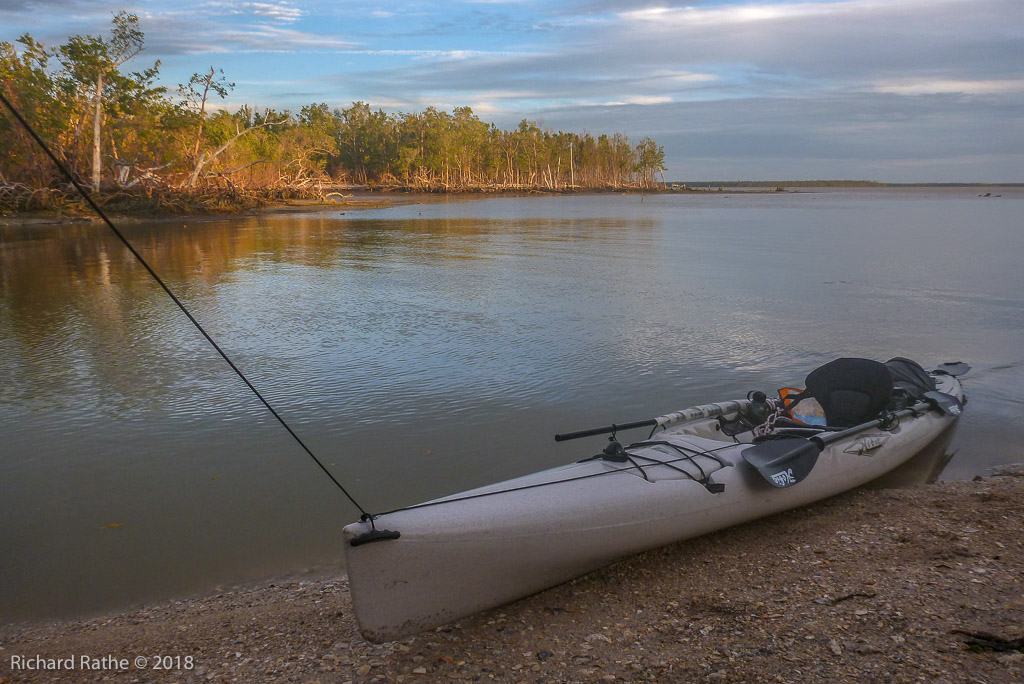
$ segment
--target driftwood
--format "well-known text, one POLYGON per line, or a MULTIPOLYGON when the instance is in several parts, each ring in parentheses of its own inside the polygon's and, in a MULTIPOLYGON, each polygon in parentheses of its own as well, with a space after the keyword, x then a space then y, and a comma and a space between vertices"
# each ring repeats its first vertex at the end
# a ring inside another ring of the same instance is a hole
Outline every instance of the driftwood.
POLYGON ((66 202, 67 196, 65 192, 54 188, 33 188, 20 183, 12 183, 0 181, 0 211, 22 211, 47 210, 62 207, 66 202))
POLYGON ((118 186, 122 188, 130 188, 141 183, 148 182, 156 184, 161 182, 161 179, 155 172, 163 169, 171 165, 171 163, 146 168, 139 166, 137 162, 115 159, 113 163, 115 170, 115 181, 118 186), (134 169, 138 174, 137 177, 129 181, 128 179, 134 169))

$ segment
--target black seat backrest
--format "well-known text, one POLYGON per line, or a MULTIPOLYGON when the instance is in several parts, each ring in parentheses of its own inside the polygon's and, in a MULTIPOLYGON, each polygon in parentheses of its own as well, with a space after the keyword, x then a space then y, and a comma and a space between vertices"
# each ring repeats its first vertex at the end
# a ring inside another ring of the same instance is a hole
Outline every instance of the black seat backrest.
POLYGON ((893 380, 885 364, 872 360, 859 358, 839 358, 814 370, 807 376, 805 396, 813 396, 823 408, 828 426, 850 427, 867 422, 877 417, 888 406, 893 390, 893 380))
POLYGON ((935 379, 922 367, 914 361, 903 357, 895 357, 884 363, 889 371, 893 381, 894 389, 902 389, 910 397, 916 401, 924 400, 924 393, 936 390, 935 379))

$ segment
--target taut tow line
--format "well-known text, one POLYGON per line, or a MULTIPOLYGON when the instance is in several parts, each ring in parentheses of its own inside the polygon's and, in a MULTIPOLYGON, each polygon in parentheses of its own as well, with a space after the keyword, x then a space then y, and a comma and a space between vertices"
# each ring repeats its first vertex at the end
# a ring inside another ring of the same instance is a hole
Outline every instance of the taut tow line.
POLYGON ((42 139, 0 90, 0 100, 31 136, 66 178, 76 189, 90 206, 184 314, 229 366, 323 472, 356 508, 361 512, 363 520, 368 520, 373 527, 373 516, 366 511, 325 466, 230 358, 174 293, 93 200, 90 195, 74 177, 70 171, 54 154, 42 139))

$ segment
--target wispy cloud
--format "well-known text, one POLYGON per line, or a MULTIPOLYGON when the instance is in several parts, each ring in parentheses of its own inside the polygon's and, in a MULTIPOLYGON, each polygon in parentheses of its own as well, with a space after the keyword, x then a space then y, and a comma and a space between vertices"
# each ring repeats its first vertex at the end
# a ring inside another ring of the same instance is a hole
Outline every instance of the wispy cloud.
POLYGON ((282 1, 273 3, 269 2, 207 2, 201 7, 207 11, 229 15, 256 16, 284 22, 292 22, 301 18, 306 12, 286 2, 282 1))
POLYGON ((930 79, 925 78, 918 80, 909 79, 899 80, 892 80, 875 84, 873 88, 876 92, 907 95, 946 94, 985 95, 1024 94, 1024 79, 971 80, 930 79))
POLYGON ((255 24, 247 26, 223 31, 216 34, 217 39, 225 41, 235 48, 264 52, 287 52, 317 50, 342 50, 349 49, 355 44, 351 42, 325 35, 278 27, 265 24, 255 24))
POLYGON ((606 106, 639 105, 644 105, 663 104, 672 102, 671 96, 655 96, 633 95, 626 95, 621 100, 602 103, 606 106))
POLYGON ((274 22, 259 22, 235 24, 217 24, 186 13, 161 17, 159 24, 161 30, 147 33, 147 52, 163 55, 232 54, 243 53, 297 53, 319 50, 347 50, 356 47, 356 43, 334 36, 300 30, 274 22))
POLYGON ((456 60, 506 58, 526 55, 531 53, 519 53, 512 51, 460 50, 434 49, 371 49, 367 48, 355 49, 346 48, 339 51, 345 54, 372 56, 403 56, 415 58, 427 58, 435 60, 456 60))

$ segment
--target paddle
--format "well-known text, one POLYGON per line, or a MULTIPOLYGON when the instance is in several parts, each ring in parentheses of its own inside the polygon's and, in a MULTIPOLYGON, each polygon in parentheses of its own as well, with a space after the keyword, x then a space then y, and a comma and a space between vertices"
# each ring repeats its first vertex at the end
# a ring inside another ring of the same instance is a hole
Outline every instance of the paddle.
POLYGON ((940 374, 944 374, 956 377, 966 374, 971 368, 969 364, 962 362, 948 362, 939 365, 934 372, 940 374))
MULTIPOLYGON (((743 451, 742 455, 745 461, 752 466, 773 486, 783 488, 797 484, 808 475, 816 462, 818 456, 827 445, 863 431, 881 426, 886 419, 877 419, 843 430, 819 434, 808 438, 794 436, 761 442, 743 451)), ((938 398, 933 398, 895 413, 896 418, 916 413, 928 408, 935 408, 946 412, 938 398)), ((959 415, 959 409, 950 405, 949 415, 959 415)), ((955 397, 944 395, 958 404, 955 397)), ((928 394, 944 394, 936 392, 928 394)))
POLYGON ((931 407, 941 411, 947 415, 959 417, 962 413, 962 402, 956 397, 952 395, 938 391, 928 391, 923 394, 924 399, 931 407))

